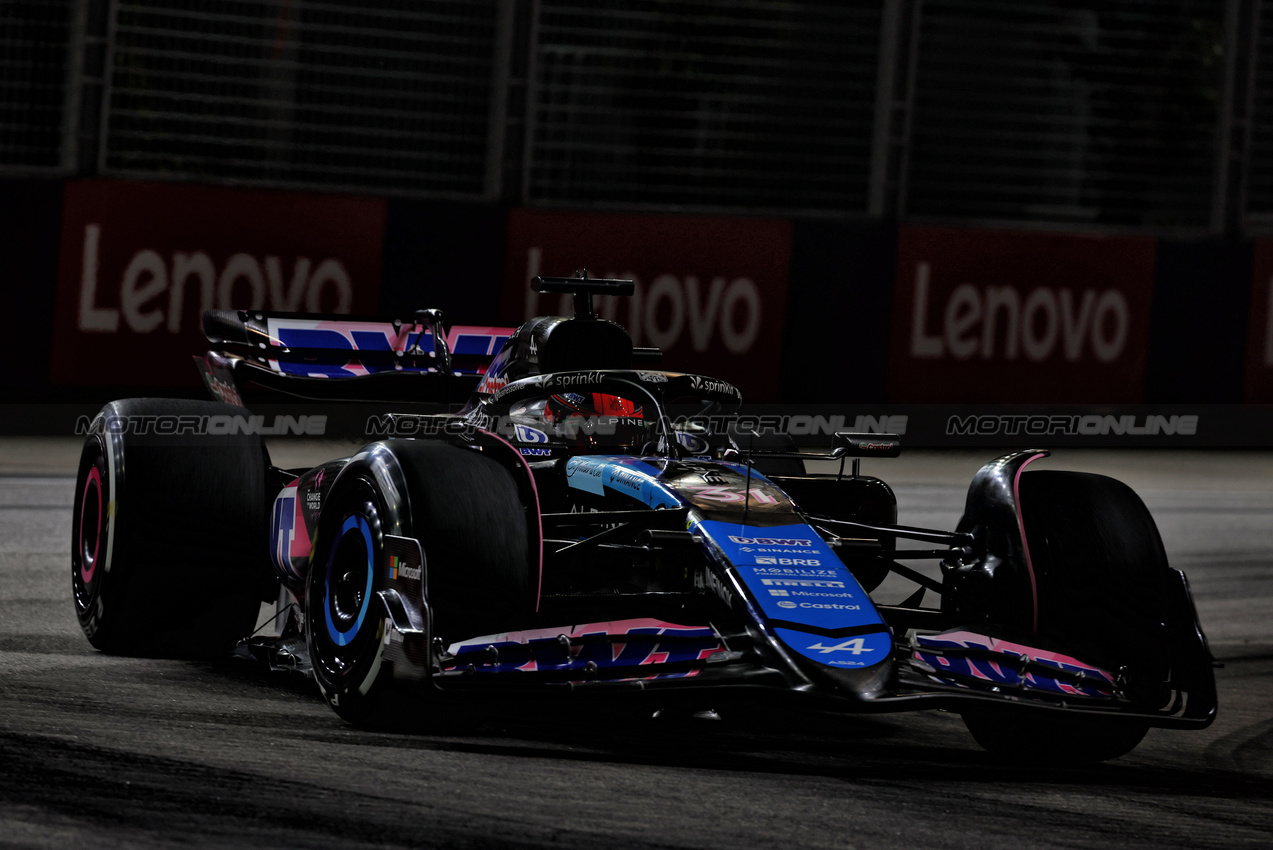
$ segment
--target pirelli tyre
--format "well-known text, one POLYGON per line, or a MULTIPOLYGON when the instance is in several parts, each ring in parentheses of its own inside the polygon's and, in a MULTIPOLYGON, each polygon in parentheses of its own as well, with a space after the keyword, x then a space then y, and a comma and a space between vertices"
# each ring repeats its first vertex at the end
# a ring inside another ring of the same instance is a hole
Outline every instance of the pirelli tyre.
POLYGON ((429 705, 434 639, 447 642, 518 626, 529 607, 526 517, 511 475, 503 466, 475 451, 432 441, 395 440, 369 445, 343 468, 322 506, 307 589, 305 624, 310 658, 318 685, 334 712, 351 723, 378 728, 416 728, 455 720, 443 705, 429 705), (418 622, 420 632, 404 634, 397 628, 403 617, 418 622), (400 608, 397 626, 389 611, 390 594, 400 608))
MULTIPOLYGON (((1026 539, 1037 586, 1037 635, 1080 658, 1119 675, 1125 695, 1143 711, 1161 709, 1170 698, 1171 642, 1168 635, 1170 570, 1156 524, 1140 498, 1124 483, 1102 475, 1062 471, 1031 471, 1021 475, 1019 499, 1026 539)), ((1115 758, 1132 750, 1148 732, 1147 722, 1057 713, 1025 712, 989 707, 964 711, 964 721, 976 740, 988 751, 1012 761, 1038 763, 1089 763, 1115 758)))
POLYGON ((225 404, 190 400, 130 399, 108 403, 94 420, 80 456, 72 528, 71 582, 77 618, 91 645, 108 653, 168 657, 209 657, 229 652, 236 640, 252 632, 263 600, 273 598, 276 587, 266 551, 265 471, 268 459, 259 436, 228 432, 245 409, 225 404))

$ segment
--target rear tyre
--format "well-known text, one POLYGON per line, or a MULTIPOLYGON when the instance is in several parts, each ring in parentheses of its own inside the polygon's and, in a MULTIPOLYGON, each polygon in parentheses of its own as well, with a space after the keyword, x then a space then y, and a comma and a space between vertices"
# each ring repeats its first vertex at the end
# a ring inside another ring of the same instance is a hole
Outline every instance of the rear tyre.
POLYGON ((378 728, 413 728, 450 719, 441 705, 428 706, 433 637, 449 641, 518 627, 528 607, 528 563, 526 518, 511 474, 494 461, 473 451, 439 443, 403 440, 370 445, 344 468, 324 503, 306 594, 306 631, 315 677, 329 704, 340 717, 354 724, 378 728), (393 626, 377 594, 389 587, 405 594, 425 614, 426 632, 411 643, 387 639, 393 626), (393 577, 386 549, 387 535, 418 539, 424 556, 421 579, 393 577), (410 665, 424 668, 414 676, 394 667, 410 665))
MULTIPOLYGON (((1140 498, 1126 484, 1104 476, 1077 472, 1037 471, 1021 475, 1020 508, 1037 589, 1037 638, 1065 648, 1075 656, 1124 677, 1126 695, 1147 711, 1161 708, 1169 698, 1170 652, 1163 624, 1168 621, 1166 589, 1170 570, 1156 525, 1140 498)), ((1085 763, 1107 760, 1129 753, 1143 738, 1149 728, 1146 722, 1022 712, 993 707, 977 707, 964 710, 964 721, 979 744, 998 757, 1020 762, 1085 763)), ((1021 612, 1023 622, 1033 622, 1035 611, 1021 612)))
POLYGON ((109 403, 99 414, 81 452, 72 525, 71 589, 78 620, 92 646, 109 653, 161 657, 210 657, 223 654, 254 628, 262 600, 274 595, 273 572, 266 559, 265 450, 258 436, 237 434, 212 436, 193 433, 210 416, 241 416, 243 408, 212 402, 158 399, 130 399, 109 403))

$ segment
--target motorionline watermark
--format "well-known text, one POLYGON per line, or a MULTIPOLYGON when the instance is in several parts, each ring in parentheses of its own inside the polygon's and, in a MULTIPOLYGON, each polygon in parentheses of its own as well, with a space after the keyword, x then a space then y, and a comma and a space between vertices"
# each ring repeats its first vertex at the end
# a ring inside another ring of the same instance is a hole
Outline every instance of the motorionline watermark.
MULTIPOLYGON (((520 416, 467 416, 424 414, 377 414, 365 418, 361 436, 373 439, 404 437, 470 436, 477 430, 492 432, 517 443, 537 443, 588 437, 599 443, 611 438, 625 440, 636 432, 747 436, 829 437, 840 432, 904 435, 917 424, 909 414, 870 415, 782 413, 665 415, 661 423, 652 417, 607 415, 573 416, 553 422, 520 416)), ((934 421, 917 423, 924 432, 935 426, 946 438, 1029 437, 1119 437, 1198 436, 1201 414, 1115 413, 957 413, 934 411, 934 421)), ((272 415, 248 414, 167 414, 78 416, 74 431, 78 437, 104 433, 149 436, 204 436, 255 435, 265 437, 321 437, 358 428, 344 419, 331 420, 327 414, 272 415)))
POLYGON ((463 417, 449 416, 386 414, 367 417, 364 436, 376 438, 465 435, 476 429, 492 432, 519 442, 544 442, 550 439, 625 437, 638 430, 673 432, 743 435, 829 436, 842 431, 873 433, 905 434, 907 415, 869 416, 781 414, 666 415, 661 420, 639 416, 595 415, 574 415, 556 420, 507 415, 497 416, 481 415, 463 417))
POLYGON ((716 434, 774 436, 781 435, 798 437, 809 436, 830 436, 842 432, 905 435, 909 416, 904 414, 875 416, 867 415, 852 416, 840 414, 741 414, 685 415, 668 418, 671 425, 676 430, 699 431, 716 434))
POLYGON ((111 434, 150 436, 217 436, 236 435, 321 437, 326 435, 328 418, 326 414, 278 415, 268 418, 264 415, 242 414, 156 414, 152 415, 100 415, 94 418, 79 416, 76 422, 75 435, 80 436, 111 434))
POLYGON ((385 414, 369 416, 365 424, 364 436, 376 438, 411 437, 468 436, 479 430, 495 433, 518 442, 534 443, 547 442, 551 439, 569 439, 581 436, 604 438, 617 436, 653 427, 653 423, 638 416, 614 416, 610 415, 574 416, 557 421, 535 420, 522 416, 493 416, 482 414, 461 417, 420 414, 385 414))
POLYGON ((946 434, 953 436, 1155 436, 1197 436, 1200 416, 1195 414, 1147 414, 1143 415, 1127 414, 976 414, 949 416, 946 422, 946 434))

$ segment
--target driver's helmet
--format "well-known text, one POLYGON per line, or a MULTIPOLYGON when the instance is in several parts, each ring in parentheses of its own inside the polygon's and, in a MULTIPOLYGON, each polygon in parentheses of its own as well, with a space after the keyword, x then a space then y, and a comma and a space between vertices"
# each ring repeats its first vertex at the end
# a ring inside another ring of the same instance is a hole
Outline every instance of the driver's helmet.
POLYGON ((546 425, 561 438, 573 441, 577 448, 602 453, 640 449, 649 439, 649 428, 644 418, 642 407, 634 401, 612 394, 592 392, 588 393, 561 393, 550 396, 547 400, 542 413, 546 425))
POLYGON ((586 394, 574 393, 553 394, 548 400, 545 410, 545 416, 548 421, 562 421, 570 417, 611 415, 615 416, 638 417, 642 415, 640 407, 634 402, 616 395, 595 392, 586 394))

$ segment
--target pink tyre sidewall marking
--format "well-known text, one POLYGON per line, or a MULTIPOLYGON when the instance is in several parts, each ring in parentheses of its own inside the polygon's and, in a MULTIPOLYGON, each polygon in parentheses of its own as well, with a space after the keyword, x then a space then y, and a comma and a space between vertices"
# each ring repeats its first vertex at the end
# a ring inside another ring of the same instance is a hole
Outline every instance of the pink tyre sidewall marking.
POLYGON ((102 526, 102 509, 103 505, 101 479, 98 469, 94 467, 89 473, 82 496, 79 532, 79 546, 80 554, 83 559, 80 572, 81 578, 85 584, 90 583, 95 575, 101 540, 102 526), (96 489, 97 495, 97 519, 95 527, 97 531, 94 541, 94 548, 91 558, 84 558, 86 551, 84 545, 85 513, 90 487, 96 489))
POLYGON ((1047 452, 1041 452, 1030 457, 1018 467, 1013 482, 1013 499, 1018 521, 1018 527, 1031 588, 1033 611, 1033 630, 1036 634, 1039 629, 1039 608, 1038 585, 1036 576, 1025 531, 1024 520, 1020 500, 1020 485, 1021 475, 1027 465, 1039 459, 1047 456, 1047 452))

